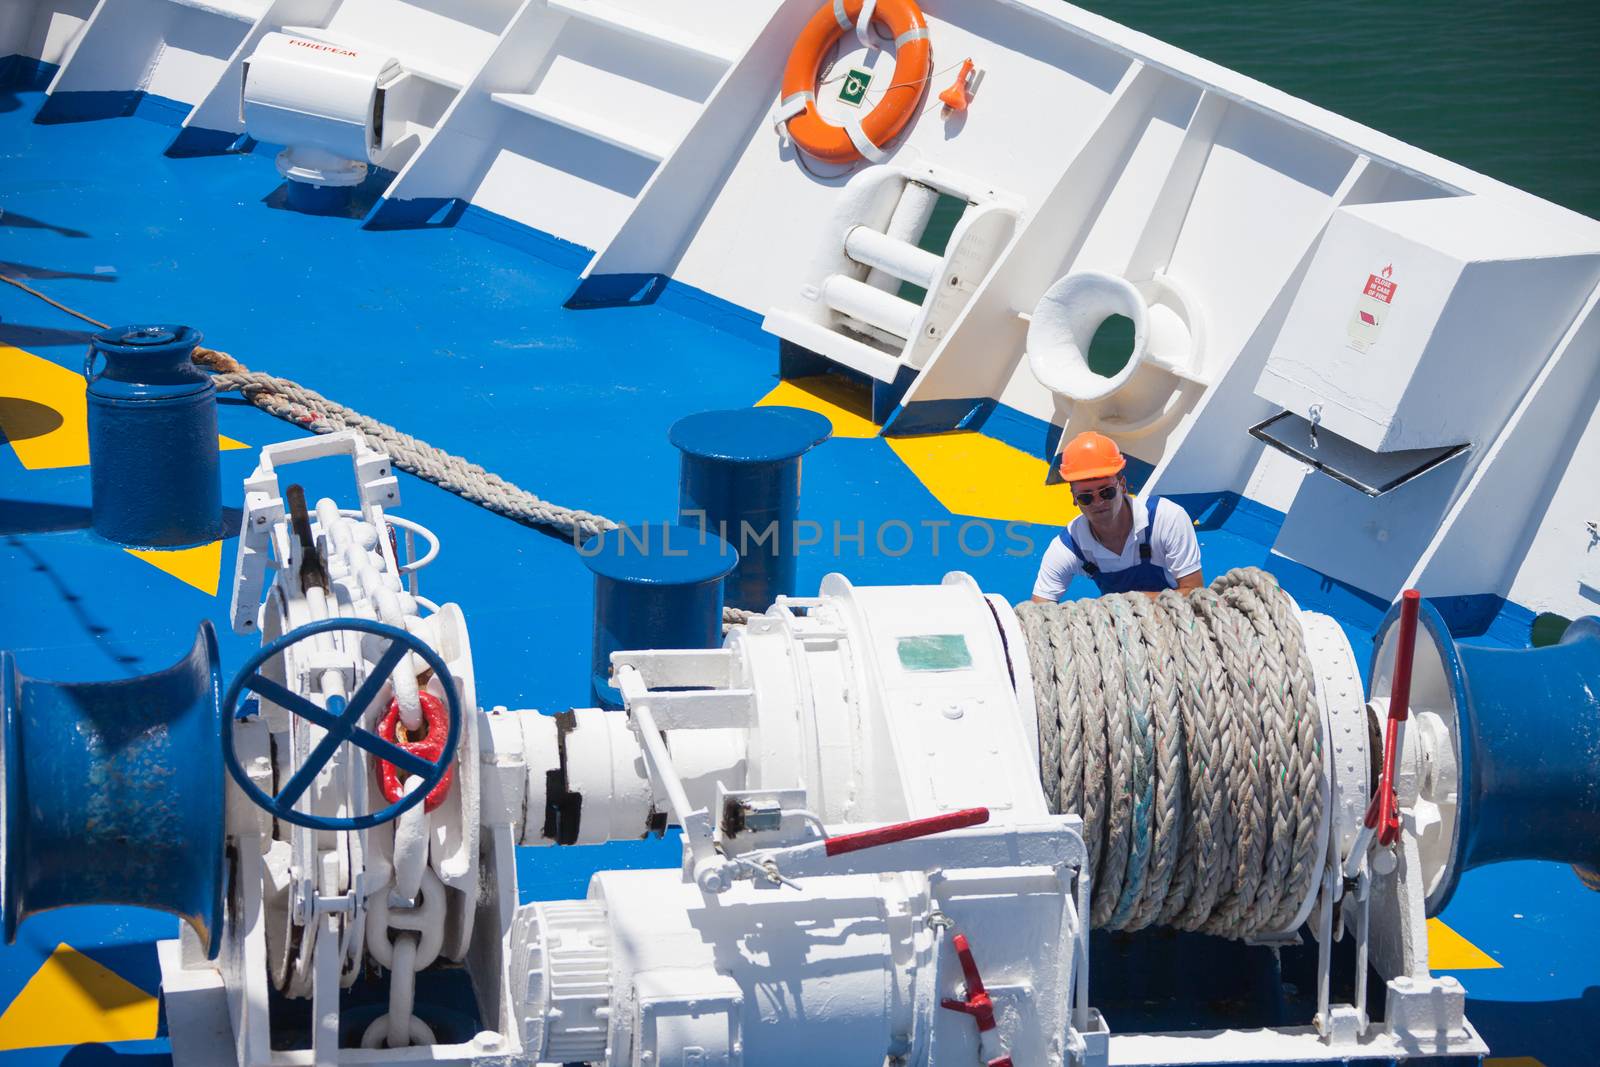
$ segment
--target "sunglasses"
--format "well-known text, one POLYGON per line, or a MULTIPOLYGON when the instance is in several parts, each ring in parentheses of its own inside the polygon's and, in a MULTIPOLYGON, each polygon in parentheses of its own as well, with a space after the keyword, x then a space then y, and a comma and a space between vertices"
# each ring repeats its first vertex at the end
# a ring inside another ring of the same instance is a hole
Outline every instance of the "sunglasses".
POLYGON ((1075 500, 1081 505, 1089 505, 1097 499, 1101 501, 1110 501, 1116 498, 1120 487, 1113 485, 1103 487, 1096 491, 1075 494, 1075 500))

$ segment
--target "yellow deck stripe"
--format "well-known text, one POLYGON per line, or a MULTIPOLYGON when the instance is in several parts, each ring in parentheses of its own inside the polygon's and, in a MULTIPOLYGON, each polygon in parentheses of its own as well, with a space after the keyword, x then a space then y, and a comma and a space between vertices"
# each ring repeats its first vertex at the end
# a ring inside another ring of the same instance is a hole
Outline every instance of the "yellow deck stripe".
POLYGON ((1431 970, 1497 969, 1503 966, 1438 918, 1432 918, 1427 922, 1429 957, 1431 970))
POLYGON ((215 596, 218 590, 221 560, 221 540, 207 544, 176 550, 156 550, 124 549, 130 554, 166 572, 209 595, 215 596))
POLYGON ((1067 484, 1045 485, 1049 465, 1043 460, 980 433, 961 431, 934 435, 888 439, 891 448, 951 513, 1005 521, 1020 521, 1063 527, 1079 514, 1067 484))
POLYGON ((819 375, 782 382, 758 402, 757 406, 783 406, 801 408, 819 413, 828 418, 833 426, 833 436, 847 438, 869 438, 877 436, 878 428, 870 419, 870 392, 863 386, 858 386, 835 375, 819 375))
POLYGON ((99 963, 62 943, 49 956, 0 1017, 0 1050, 6 1050, 117 1041, 146 1040, 156 1037, 158 1022, 158 1000, 99 963))
MULTIPOLYGON (((89 463, 87 424, 86 381, 81 374, 17 347, 0 345, 0 420, 0 427, 25 469, 36 470, 83 466, 89 463)), ((219 449, 226 450, 248 448, 246 444, 219 434, 219 449)))

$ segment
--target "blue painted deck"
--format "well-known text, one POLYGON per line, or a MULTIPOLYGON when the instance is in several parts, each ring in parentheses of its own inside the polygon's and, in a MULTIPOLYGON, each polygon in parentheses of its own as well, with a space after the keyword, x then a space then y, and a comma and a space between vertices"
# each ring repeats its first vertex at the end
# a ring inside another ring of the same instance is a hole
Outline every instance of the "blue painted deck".
MULTIPOLYGON (((135 118, 40 126, 29 123, 41 94, 21 91, 0 118, 0 268, 107 322, 184 322, 251 367, 286 376, 470 459, 555 501, 632 521, 670 518, 676 506, 678 457, 666 428, 691 411, 751 405, 776 385, 777 347, 675 312, 668 301, 633 308, 563 310, 575 273, 463 228, 363 231, 356 220, 305 216, 272 206, 278 181, 268 155, 165 158, 172 130, 135 118)), ((87 533, 88 468, 29 471, 0 443, 0 643, 29 675, 106 679, 165 667, 185 652, 202 617, 218 624, 225 666, 239 664, 256 646, 226 629, 233 542, 223 544, 220 593, 213 598, 87 533)), ((592 576, 571 547, 402 474, 403 514, 433 528, 444 540, 440 560, 423 574, 423 594, 461 603, 470 625, 481 703, 556 710, 587 704, 592 576)), ((1460 974, 1472 997, 1468 1012, 1501 1057, 1533 1056, 1548 1067, 1586 1067, 1600 1058, 1600 900, 1561 865, 1524 863, 1469 874, 1443 919, 1503 966, 1460 974)), ((802 516, 830 524, 942 521, 953 517, 880 439, 832 439, 806 458, 802 516)), ((152 994, 157 980, 152 940, 171 934, 175 921, 122 909, 47 914, 25 924, 16 947, 0 950, 0 1012, 63 941, 152 994)), ((1029 595, 1038 555, 964 555, 947 531, 936 556, 924 535, 904 558, 827 536, 799 560, 802 592, 836 568, 860 583, 920 583, 964 568, 988 590, 1019 601, 1029 595)), ((595 867, 676 865, 676 847, 668 842, 522 853, 523 898, 580 896, 595 867)), ((89 328, 8 286, 0 286, 0 342, 79 369, 89 328)), ((0 1052, 0 1063, 169 1062, 159 1033, 152 1041, 0 1052)), ((1200 534, 1208 573, 1269 561, 1246 513, 1238 512, 1200 534)), ((255 447, 300 433, 232 396, 221 406, 220 432, 255 447)), ((1311 607, 1338 608, 1340 592, 1280 562, 1272 565, 1311 607)), ((237 508, 253 451, 222 453, 224 505, 237 508)), ((1367 608, 1343 613, 1364 663, 1374 616, 1367 608)), ((349 492, 338 469, 309 476, 308 491, 349 492)), ((1039 551, 1054 531, 1031 526, 1039 551)))

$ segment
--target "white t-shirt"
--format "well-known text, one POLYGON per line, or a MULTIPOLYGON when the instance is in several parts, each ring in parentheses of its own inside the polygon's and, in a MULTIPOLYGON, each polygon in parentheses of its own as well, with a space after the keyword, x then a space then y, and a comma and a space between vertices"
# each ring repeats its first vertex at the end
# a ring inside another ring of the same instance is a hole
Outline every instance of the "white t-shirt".
MULTIPOLYGON (((1192 521, 1184 508, 1163 497, 1156 508, 1150 541, 1152 562, 1166 570, 1169 585, 1201 568, 1200 550, 1192 521)), ((1120 553, 1107 549, 1095 539, 1087 519, 1080 515, 1071 522, 1068 529, 1078 548, 1103 573, 1123 570, 1140 564, 1140 548, 1148 515, 1147 505, 1141 500, 1130 500, 1134 520, 1132 530, 1120 553)), ((1057 537, 1052 538, 1044 554, 1033 591, 1034 596, 1058 601, 1073 578, 1083 572, 1082 562, 1057 537)))

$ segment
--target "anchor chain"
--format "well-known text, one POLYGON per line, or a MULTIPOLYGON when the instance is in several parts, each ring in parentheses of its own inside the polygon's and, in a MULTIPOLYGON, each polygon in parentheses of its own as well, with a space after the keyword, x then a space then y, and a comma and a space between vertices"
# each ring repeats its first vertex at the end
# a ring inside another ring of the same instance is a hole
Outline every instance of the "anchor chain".
MULTIPOLYGON (((367 909, 367 946, 371 956, 390 972, 388 1012, 371 1022, 361 1038, 362 1048, 398 1047, 435 1044, 436 1038, 430 1026, 414 1016, 416 974, 435 962, 442 948, 445 914, 444 884, 427 864, 430 837, 428 815, 424 804, 408 809, 395 824, 393 888, 380 890, 369 899, 367 909)), ((421 780, 413 777, 405 785, 408 794, 421 786, 421 780)))

